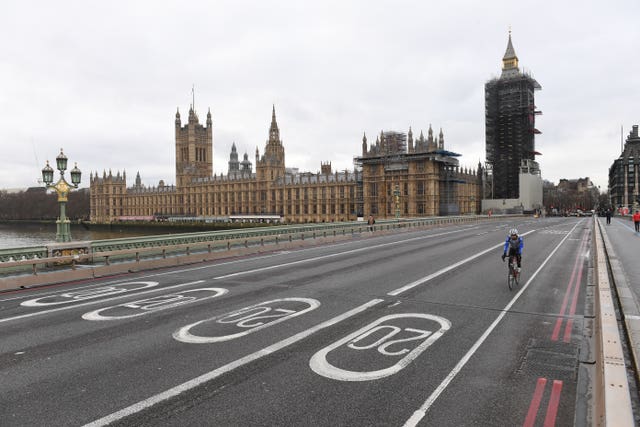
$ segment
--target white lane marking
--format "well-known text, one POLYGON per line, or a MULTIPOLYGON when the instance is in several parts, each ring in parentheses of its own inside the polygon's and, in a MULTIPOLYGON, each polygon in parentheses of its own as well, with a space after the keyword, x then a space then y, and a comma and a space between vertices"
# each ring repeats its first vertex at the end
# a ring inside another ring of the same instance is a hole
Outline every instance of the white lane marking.
POLYGON ((91 305, 99 304, 133 296, 141 295, 164 290, 182 287, 201 283, 205 280, 199 280, 197 281, 191 282, 159 288, 157 288, 132 294, 121 295, 109 298, 77 304, 74 305, 44 310, 26 314, 4 318, 0 318, 0 323, 21 319, 28 318, 60 311, 68 310, 91 305))
POLYGON ((89 289, 76 290, 72 290, 57 294, 37 298, 25 301, 19 305, 29 307, 39 307, 66 304, 113 295, 118 294, 126 293, 157 286, 159 282, 143 281, 138 282, 129 282, 117 285, 112 285, 89 289), (143 285, 140 287, 135 287, 132 289, 128 289, 128 285, 143 285), (59 299, 56 301, 41 301, 47 299, 59 299))
POLYGON ((381 299, 374 299, 358 307, 290 337, 255 352, 195 378, 123 409, 87 424, 86 427, 93 427, 104 426, 146 409, 156 404, 171 398, 231 371, 277 351, 308 337, 316 332, 331 326, 359 313, 384 301, 381 299))
POLYGON ((322 376, 341 381, 366 381, 375 380, 395 374, 407 366, 447 331, 451 326, 450 321, 439 316, 419 313, 405 313, 384 316, 320 350, 311 357, 309 365, 312 370, 322 376), (353 351, 364 351, 371 350, 387 357, 396 357, 406 355, 393 364, 385 368, 373 371, 352 371, 336 367, 327 360, 327 355, 334 350, 346 344, 347 348, 353 351), (388 324, 380 325, 388 321, 400 318, 411 318, 426 319, 438 323, 440 328, 435 332, 426 329, 404 328, 388 324), (405 347, 391 352, 389 346, 422 340, 416 347, 411 350, 405 347), (387 333, 372 344, 360 345, 358 343, 372 335, 377 336, 386 329, 387 333), (406 338, 389 339, 403 332, 406 338))
POLYGON ((459 230, 424 236, 417 237, 404 240, 363 247, 342 252, 319 256, 301 260, 264 267, 238 272, 212 278, 215 280, 224 279, 237 276, 271 270, 284 267, 330 258, 332 258, 345 255, 369 250, 382 247, 398 245, 417 240, 421 240, 440 236, 468 231, 470 229, 462 229, 464 230, 459 230))
POLYGON ((159 311, 219 297, 229 292, 223 288, 197 288, 199 289, 186 290, 179 293, 165 294, 145 299, 108 307, 85 313, 81 318, 92 321, 117 320, 126 319, 140 316, 159 311), (133 312, 133 314, 114 316, 100 314, 105 311, 116 309, 133 312), (196 294, 201 293, 206 295, 201 297, 195 296, 190 296, 187 294, 196 294))
POLYGON ((243 308, 236 311, 196 322, 178 329, 172 336, 176 340, 187 343, 209 343, 227 341, 244 336, 259 330, 269 327, 313 310, 320 306, 320 302, 314 299, 306 298, 284 298, 264 302, 243 308), (189 332, 195 326, 211 321, 215 321, 218 323, 234 323, 240 328, 246 328, 242 331, 237 333, 220 336, 211 337, 194 335, 189 332), (278 302, 302 302, 308 304, 308 307, 299 311, 281 309, 273 310, 267 305, 278 302), (266 314, 272 311, 281 311, 275 314, 266 314), (273 319, 268 322, 262 322, 263 319, 273 319), (258 321, 258 323, 246 323, 258 321))
MULTIPOLYGON (((394 297, 401 294, 406 291, 423 284, 447 272, 452 270, 477 258, 491 251, 504 246, 504 242, 499 244, 492 246, 466 259, 459 261, 433 273, 408 284, 386 294, 394 297)), ((533 230, 521 234, 521 236, 525 236, 536 231, 537 230, 533 230)))
POLYGON ((634 320, 640 320, 640 316, 636 315, 625 315, 624 317, 625 319, 634 320))
POLYGON ((533 281, 537 275, 576 228, 579 223, 577 223, 571 230, 560 242, 542 263, 523 287, 501 311, 498 316, 462 358, 423 404, 419 409, 414 412, 404 425, 404 427, 411 427, 416 426, 436 400, 475 353, 500 322, 510 309, 533 281))

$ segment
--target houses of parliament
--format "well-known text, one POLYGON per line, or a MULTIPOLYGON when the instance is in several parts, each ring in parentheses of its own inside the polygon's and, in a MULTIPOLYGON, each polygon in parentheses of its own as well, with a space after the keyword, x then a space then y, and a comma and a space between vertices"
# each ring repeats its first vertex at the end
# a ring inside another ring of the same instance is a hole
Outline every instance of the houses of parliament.
POLYGON ((285 166, 285 149, 281 139, 274 105, 266 144, 262 155, 256 147, 255 168, 246 153, 240 162, 235 144, 231 148, 227 174, 213 174, 213 125, 211 112, 207 112, 205 124, 201 124, 194 105, 190 105, 187 123, 183 124, 179 110, 175 116, 175 150, 176 168, 175 185, 166 185, 161 180, 156 188, 142 185, 139 171, 132 185, 128 186, 125 172, 92 173, 90 180, 90 213, 92 222, 101 223, 159 218, 222 221, 232 219, 267 219, 290 223, 350 221, 373 214, 376 218, 419 217, 477 213, 480 208, 483 172, 480 163, 476 170, 460 167, 457 154, 445 149, 442 129, 435 138, 430 125, 426 138, 422 132, 414 139, 413 132, 381 131, 372 144, 363 135, 360 155, 354 158, 354 171, 333 171, 329 161, 321 162, 319 173, 303 172, 285 166))

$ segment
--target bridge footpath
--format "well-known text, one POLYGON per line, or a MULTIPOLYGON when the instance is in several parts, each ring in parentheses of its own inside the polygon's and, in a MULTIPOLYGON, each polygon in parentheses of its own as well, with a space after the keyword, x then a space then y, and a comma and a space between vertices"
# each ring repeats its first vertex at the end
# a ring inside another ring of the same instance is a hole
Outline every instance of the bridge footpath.
POLYGON ((627 217, 614 217, 608 226, 605 218, 598 218, 604 237, 604 243, 611 270, 612 279, 620 304, 620 316, 626 328, 633 357, 633 363, 637 373, 640 366, 640 233, 635 232, 633 222, 627 217))

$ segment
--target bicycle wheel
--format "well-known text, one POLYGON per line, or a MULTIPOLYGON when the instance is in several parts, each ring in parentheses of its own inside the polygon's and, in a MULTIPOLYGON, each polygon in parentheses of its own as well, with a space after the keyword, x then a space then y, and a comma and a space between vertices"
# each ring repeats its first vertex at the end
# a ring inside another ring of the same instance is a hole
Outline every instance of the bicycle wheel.
POLYGON ((514 279, 514 274, 513 276, 511 265, 509 268, 508 275, 508 279, 507 279, 509 290, 511 290, 513 289, 514 279))
POLYGON ((514 281, 516 285, 519 285, 520 275, 522 273, 515 271, 514 274, 514 281))

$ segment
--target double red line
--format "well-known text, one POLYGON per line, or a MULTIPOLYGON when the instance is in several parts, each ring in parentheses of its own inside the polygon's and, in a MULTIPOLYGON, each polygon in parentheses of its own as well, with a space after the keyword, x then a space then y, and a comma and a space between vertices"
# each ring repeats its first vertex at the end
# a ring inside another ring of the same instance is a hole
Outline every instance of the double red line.
MULTIPOLYGON (((551 391, 543 426, 546 427, 552 427, 555 425, 563 382, 560 380, 553 380, 551 391)), ((533 427, 542 401, 547 382, 547 378, 538 378, 536 387, 523 427, 533 427)))
POLYGON ((559 341, 560 332, 565 314, 571 315, 567 320, 565 327, 563 339, 564 342, 570 342, 571 333, 573 325, 573 315, 575 314, 579 292, 579 286, 581 282, 584 267, 583 252, 587 245, 589 233, 587 229, 584 233, 582 240, 576 255, 572 273, 566 289, 562 305, 559 313, 561 317, 558 317, 550 340, 555 341, 559 341), (571 305, 568 307, 569 300, 571 297, 571 305))
MULTIPOLYGON (((560 337, 563 322, 566 315, 567 321, 564 330, 563 341, 568 343, 570 341, 573 324, 573 317, 575 314, 579 292, 579 286, 581 282, 585 263, 584 264, 583 254, 588 244, 589 231, 585 230, 576 254, 572 272, 565 293, 560 311, 551 336, 551 341, 558 341, 560 337)), ((538 378, 536 386, 523 427, 533 427, 537 417, 543 398, 547 382, 551 380, 542 377, 538 378)), ((553 379, 551 387, 551 391, 544 420, 543 427, 553 427, 556 421, 563 381, 553 379)))

